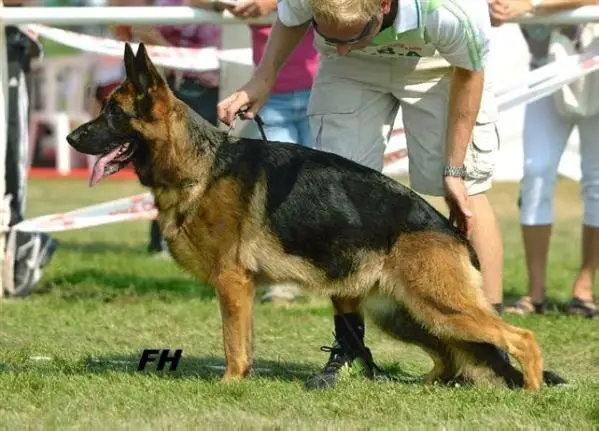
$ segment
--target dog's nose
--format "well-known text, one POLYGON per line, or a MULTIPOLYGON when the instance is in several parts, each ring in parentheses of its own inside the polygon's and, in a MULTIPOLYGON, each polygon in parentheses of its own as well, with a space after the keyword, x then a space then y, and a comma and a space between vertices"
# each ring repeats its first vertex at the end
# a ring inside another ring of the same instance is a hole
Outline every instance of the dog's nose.
POLYGON ((75 129, 75 130, 68 134, 66 138, 68 143, 72 146, 76 146, 80 138, 81 133, 80 128, 75 129))

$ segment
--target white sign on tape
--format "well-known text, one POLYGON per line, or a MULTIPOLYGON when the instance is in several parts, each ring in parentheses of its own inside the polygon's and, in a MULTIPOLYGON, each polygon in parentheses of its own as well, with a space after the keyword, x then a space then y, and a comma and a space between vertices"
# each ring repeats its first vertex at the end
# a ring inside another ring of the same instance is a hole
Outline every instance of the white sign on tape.
POLYGON ((61 213, 42 216, 26 220, 14 226, 14 229, 22 231, 55 232, 78 229, 123 221, 140 220, 149 220, 157 217, 157 210, 154 203, 154 199, 150 192, 86 207, 65 213, 61 213))

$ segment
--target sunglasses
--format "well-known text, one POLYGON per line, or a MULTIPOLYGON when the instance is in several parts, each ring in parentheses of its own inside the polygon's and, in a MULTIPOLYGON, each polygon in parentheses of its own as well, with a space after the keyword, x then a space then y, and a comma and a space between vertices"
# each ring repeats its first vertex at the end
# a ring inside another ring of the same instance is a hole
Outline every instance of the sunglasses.
POLYGON ((359 43, 367 37, 371 32, 373 28, 377 22, 377 17, 373 15, 369 19, 365 25, 361 33, 356 37, 349 39, 344 40, 335 38, 330 38, 322 34, 319 30, 316 21, 312 18, 312 25, 316 33, 322 37, 327 43, 337 45, 354 45, 359 43))

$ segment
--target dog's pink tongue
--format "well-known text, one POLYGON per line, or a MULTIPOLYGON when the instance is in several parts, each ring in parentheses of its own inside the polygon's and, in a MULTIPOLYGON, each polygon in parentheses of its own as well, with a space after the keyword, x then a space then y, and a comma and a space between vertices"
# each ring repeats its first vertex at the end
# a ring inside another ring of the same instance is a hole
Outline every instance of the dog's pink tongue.
POLYGON ((90 178, 89 185, 91 187, 95 186, 98 181, 105 176, 105 171, 106 165, 118 155, 121 147, 117 147, 116 149, 109 153, 97 159, 94 165, 92 173, 90 178))

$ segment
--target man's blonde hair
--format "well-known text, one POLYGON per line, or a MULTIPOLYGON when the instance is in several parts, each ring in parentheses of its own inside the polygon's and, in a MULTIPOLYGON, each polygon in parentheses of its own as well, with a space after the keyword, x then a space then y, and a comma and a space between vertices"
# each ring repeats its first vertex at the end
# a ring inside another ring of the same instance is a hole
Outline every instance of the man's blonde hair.
POLYGON ((344 27, 350 26, 367 21, 371 16, 375 15, 380 11, 381 5, 381 0, 309 0, 309 4, 316 20, 320 23, 344 27))

